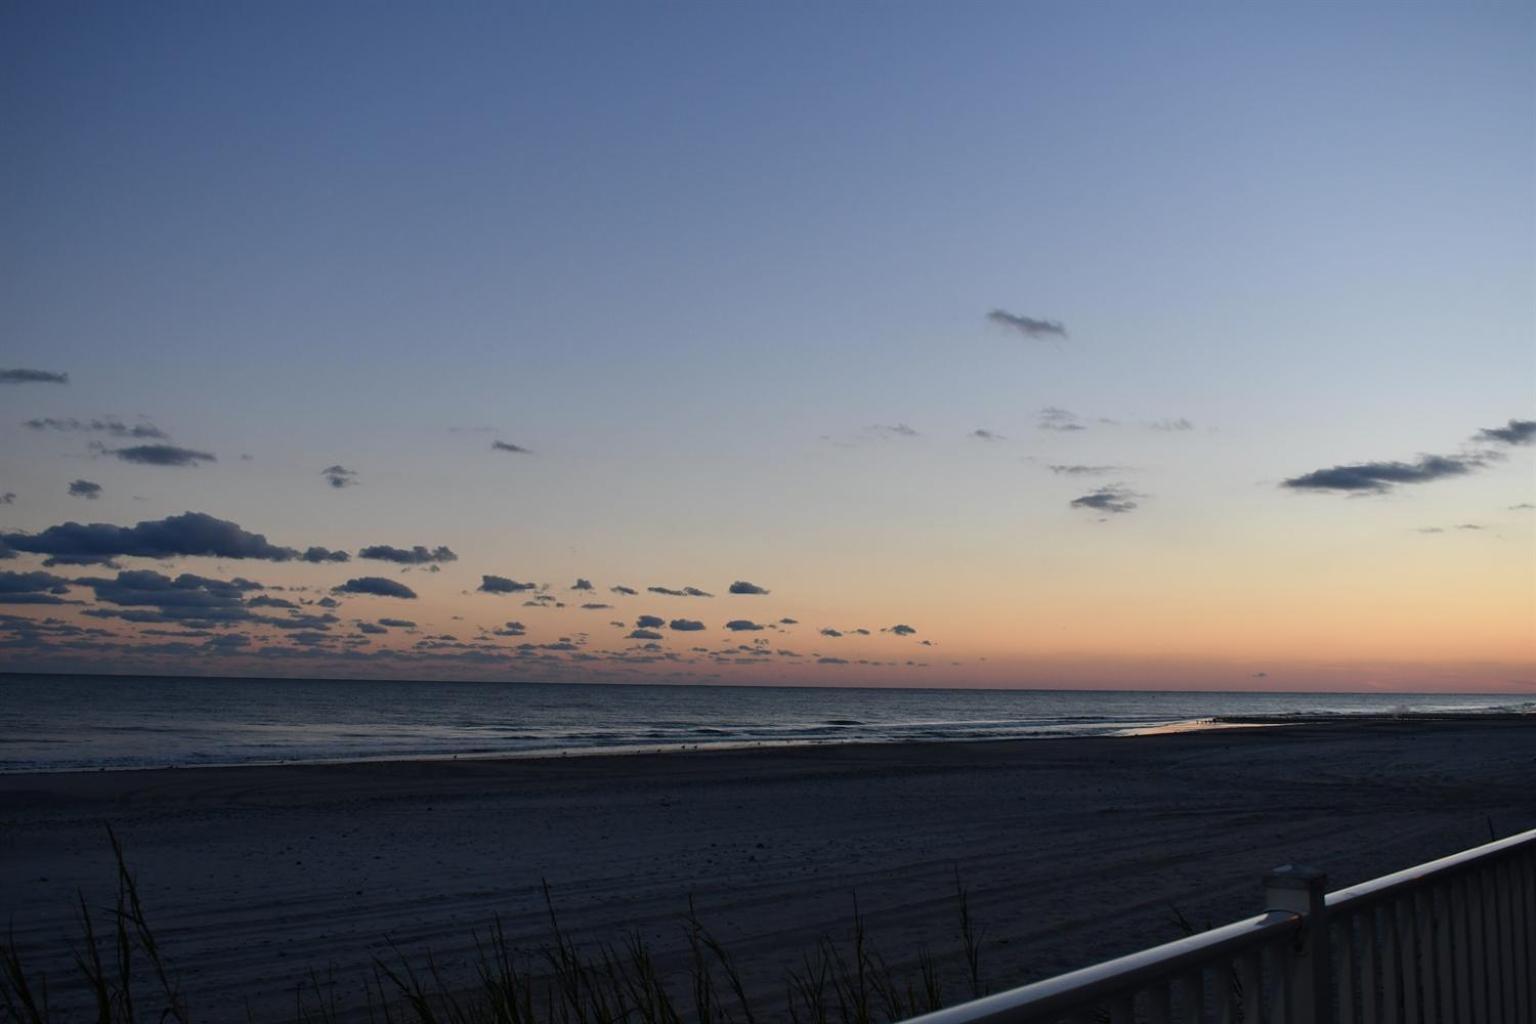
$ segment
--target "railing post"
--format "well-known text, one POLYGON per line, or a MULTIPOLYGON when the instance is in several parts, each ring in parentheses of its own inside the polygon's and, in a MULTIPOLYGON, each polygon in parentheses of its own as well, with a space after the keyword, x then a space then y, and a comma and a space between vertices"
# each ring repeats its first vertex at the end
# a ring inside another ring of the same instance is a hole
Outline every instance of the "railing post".
POLYGON ((1277 978, 1277 983, 1287 986, 1293 1020, 1300 1024, 1333 1024, 1332 1011, 1330 933, 1326 907, 1326 875, 1321 871, 1297 865, 1286 865, 1271 872, 1264 878, 1266 909, 1289 911, 1300 915, 1301 920, 1295 946, 1289 958, 1291 968, 1287 977, 1277 978))

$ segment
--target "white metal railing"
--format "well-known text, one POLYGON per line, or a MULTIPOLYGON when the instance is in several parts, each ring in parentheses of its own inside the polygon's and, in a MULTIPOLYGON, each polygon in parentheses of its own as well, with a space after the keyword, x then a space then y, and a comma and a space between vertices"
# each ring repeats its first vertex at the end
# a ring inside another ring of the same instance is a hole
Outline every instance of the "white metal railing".
POLYGON ((1329 894, 1323 873, 1300 867, 1282 867, 1265 877, 1266 910, 1255 917, 1012 990, 915 1018, 907 1024, 1047 1024, 1089 1022, 1126 1024, 1531 1024, 1536 1021, 1536 829, 1329 894))

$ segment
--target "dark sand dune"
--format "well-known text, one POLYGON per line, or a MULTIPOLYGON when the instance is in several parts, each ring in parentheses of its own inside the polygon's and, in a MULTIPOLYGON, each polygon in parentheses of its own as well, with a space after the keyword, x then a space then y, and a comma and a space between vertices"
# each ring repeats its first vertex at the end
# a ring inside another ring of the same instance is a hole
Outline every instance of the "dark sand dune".
POLYGON ((1490 819, 1500 835, 1536 826, 1536 721, 1329 724, 1136 738, 781 749, 618 757, 179 770, 0 777, 0 905, 18 946, 60 982, 73 929, 71 899, 77 886, 100 904, 109 903, 113 877, 102 823, 116 827, 140 878, 150 916, 201 1020, 242 1020, 247 998, 260 1021, 291 1015, 294 987, 309 969, 334 966, 345 993, 354 993, 373 956, 430 948, 451 971, 468 962, 472 934, 499 914, 512 940, 531 949, 547 935, 539 881, 548 879, 564 926, 575 934, 614 940, 638 927, 668 956, 684 946, 680 917, 692 892, 703 920, 730 946, 767 1005, 782 1004, 783 973, 825 933, 846 934, 855 893, 875 942, 891 962, 911 962, 922 945, 944 956, 952 995, 962 996, 953 885, 958 868, 985 931, 981 966, 992 988, 1017 984, 1179 936, 1172 907, 1196 922, 1221 922, 1259 910, 1261 873, 1289 860, 1323 867, 1338 887, 1487 841, 1490 819))

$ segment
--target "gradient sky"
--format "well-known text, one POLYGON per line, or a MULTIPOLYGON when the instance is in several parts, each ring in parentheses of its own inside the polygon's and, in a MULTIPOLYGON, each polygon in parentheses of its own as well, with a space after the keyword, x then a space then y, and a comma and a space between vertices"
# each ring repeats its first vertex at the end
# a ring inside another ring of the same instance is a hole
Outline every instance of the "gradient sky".
POLYGON ((1530 4, 1012 4, 7 4, 1 7, 0 368, 69 376, 0 383, 0 608, 0 669, 900 685, 1536 690, 1536 478, 1536 238, 1536 13, 1530 4), (347 550, 347 564, 183 556, 47 567, 34 539, 66 521, 127 526, 192 511, 234 523, 283 547, 347 550), (122 571, 260 581, 212 619, 192 605, 123 597, 122 571), (452 549, 437 573, 358 556, 372 544, 452 549), (142 443, 215 455, 183 467, 128 461, 142 443), (416 599, 329 593, 350 578, 404 582, 416 599), (629 639, 640 615, 699 620, 706 629, 629 639), (548 587, 510 596, 478 591, 485 573, 548 587), (262 594, 323 618, 298 630, 262 594), (1031 332, 987 316, 995 309, 1039 323, 1031 332), (712 599, 646 593, 691 584, 712 599), (728 595, 737 579, 772 593, 728 595), (540 592, 565 608, 523 606, 540 592))

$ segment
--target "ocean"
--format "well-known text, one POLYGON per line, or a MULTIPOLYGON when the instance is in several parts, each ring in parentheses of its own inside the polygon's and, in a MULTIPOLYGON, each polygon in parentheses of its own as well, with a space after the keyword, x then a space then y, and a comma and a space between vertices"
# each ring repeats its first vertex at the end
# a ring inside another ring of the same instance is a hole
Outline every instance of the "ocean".
POLYGON ((0 773, 535 754, 676 750, 719 746, 1000 739, 1114 734, 1199 720, 1444 713, 1533 713, 1536 702, 1519 695, 1346 694, 829 688, 303 680, 118 676, 0 675, 0 773))

